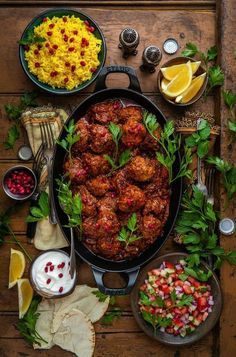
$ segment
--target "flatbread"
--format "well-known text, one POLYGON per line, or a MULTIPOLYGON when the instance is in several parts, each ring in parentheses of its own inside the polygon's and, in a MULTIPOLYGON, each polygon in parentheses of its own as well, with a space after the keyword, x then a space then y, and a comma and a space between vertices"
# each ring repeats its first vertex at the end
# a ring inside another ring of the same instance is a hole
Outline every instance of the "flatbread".
POLYGON ((72 294, 55 302, 55 308, 51 332, 55 333, 58 329, 64 316, 73 309, 81 310, 91 321, 93 323, 99 320, 103 316, 107 309, 109 305, 110 298, 108 297, 104 302, 100 302, 98 298, 93 294, 94 291, 98 291, 98 289, 89 287, 86 285, 78 285, 72 294))
POLYGON ((34 349, 49 349, 54 345, 53 340, 53 335, 51 332, 52 323, 54 310, 54 300, 44 299, 39 303, 37 310, 38 313, 40 313, 38 320, 37 320, 35 329, 39 334, 47 343, 41 341, 41 345, 35 344, 33 345, 34 349))
POLYGON ((93 326, 90 320, 81 311, 73 310, 65 316, 57 332, 54 334, 53 341, 55 344, 64 349, 76 354, 76 356, 81 357, 92 357, 93 355, 95 344, 95 334, 93 326))

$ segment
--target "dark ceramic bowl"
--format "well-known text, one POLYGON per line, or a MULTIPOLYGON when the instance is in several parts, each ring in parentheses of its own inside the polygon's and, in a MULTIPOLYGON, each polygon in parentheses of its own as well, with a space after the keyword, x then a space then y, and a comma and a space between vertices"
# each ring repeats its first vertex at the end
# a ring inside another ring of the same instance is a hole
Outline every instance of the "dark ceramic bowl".
MULTIPOLYGON (((172 100, 163 93, 161 87, 161 82, 164 77, 161 71, 162 70, 159 70, 157 78, 158 87, 161 94, 166 101, 171 104, 175 106, 182 107, 188 106, 194 103, 199 100, 202 96, 206 88, 208 81, 208 76, 206 75, 204 82, 198 93, 187 103, 176 103, 174 99, 172 100)), ((193 62, 197 61, 189 57, 176 57, 163 64, 161 68, 169 67, 175 65, 186 63, 189 61, 193 62)), ((198 76, 207 71, 200 65, 194 76, 198 76)))
POLYGON ((93 33, 96 37, 102 41, 101 50, 98 56, 100 64, 96 71, 92 76, 90 80, 84 82, 77 87, 71 90, 67 90, 66 88, 54 88, 51 86, 38 80, 38 78, 29 71, 28 64, 25 58, 24 52, 25 54, 24 46, 20 45, 19 48, 19 52, 20 62, 25 73, 33 83, 41 89, 53 94, 60 95, 65 95, 74 94, 84 89, 94 82, 104 65, 106 57, 106 45, 105 38, 101 30, 96 22, 91 18, 87 15, 81 12, 71 9, 58 8, 49 10, 43 12, 37 16, 28 24, 23 33, 20 40, 27 38, 27 33, 33 30, 36 26, 40 25, 45 17, 51 18, 55 16, 57 17, 70 16, 74 15, 82 20, 86 20, 96 29, 93 33))
POLYGON ((18 201, 23 201, 29 199, 34 193, 37 187, 37 179, 35 174, 33 170, 26 166, 20 165, 16 166, 14 166, 7 170, 3 176, 2 185, 5 193, 11 198, 18 201), (29 174, 33 177, 34 181, 34 186, 32 190, 29 194, 24 195, 16 194, 12 193, 9 189, 6 182, 9 177, 12 173, 14 171, 23 171, 29 174))
MULTIPOLYGON (((152 326, 145 321, 142 317, 140 312, 138 303, 139 297, 139 291, 140 287, 144 282, 147 276, 148 271, 153 270, 151 269, 159 268, 162 262, 166 260, 175 264, 180 260, 187 257, 187 253, 172 253, 159 257, 154 260, 143 269, 139 276, 136 284, 131 294, 131 305, 134 316, 141 329, 150 337, 158 341, 167 345, 176 346, 181 346, 193 344, 205 336, 209 332, 210 332, 217 322, 220 316, 222 308, 222 295, 218 279, 214 273, 208 281, 208 284, 210 284, 214 301, 214 305, 212 307, 212 312, 208 316, 206 320, 200 325, 199 325, 193 333, 185 336, 186 337, 176 336, 163 332, 158 329, 155 335, 152 326)), ((202 262, 202 268, 206 271, 210 269, 206 264, 202 262)))

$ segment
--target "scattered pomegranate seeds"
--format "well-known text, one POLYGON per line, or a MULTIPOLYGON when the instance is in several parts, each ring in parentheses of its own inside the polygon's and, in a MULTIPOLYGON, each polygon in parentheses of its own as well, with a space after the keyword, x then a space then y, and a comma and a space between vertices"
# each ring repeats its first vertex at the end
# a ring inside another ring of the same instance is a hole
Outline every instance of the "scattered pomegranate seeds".
POLYGON ((54 28, 55 25, 54 24, 50 24, 49 27, 50 29, 54 28))
POLYGON ((86 26, 90 26, 90 24, 88 20, 85 20, 84 23, 86 26))
POLYGON ((86 51, 81 51, 80 55, 81 53, 81 56, 84 56, 85 52, 86 51))
POLYGON ((74 51, 75 48, 74 47, 70 47, 67 49, 71 52, 74 51))
POLYGON ((62 268, 64 268, 65 264, 65 262, 62 262, 61 265, 62 268))
POLYGON ((71 66, 71 71, 74 72, 76 68, 76 66, 74 65, 71 66))
POLYGON ((50 271, 53 271, 54 269, 54 265, 51 265, 50 267, 50 271))
POLYGON ((50 278, 48 279, 47 279, 46 283, 49 284, 50 284, 51 280, 50 278))
POLYGON ((48 266, 52 265, 52 261, 51 263, 50 261, 45 265, 48 266))
POLYGON ((61 29, 61 34, 64 34, 65 33, 65 29, 61 29))
POLYGON ((75 29, 73 32, 74 35, 77 35, 78 33, 77 29, 76 31, 75 29))
POLYGON ((92 73, 96 72, 96 68, 91 68, 90 71, 92 73))
POLYGON ((70 38, 69 42, 72 43, 70 42, 74 42, 74 38, 72 38, 74 37, 70 38))
POLYGON ((51 77, 56 77, 54 76, 58 75, 58 71, 52 71, 50 74, 51 77))
POLYGON ((67 83, 69 80, 67 76, 65 79, 64 77, 64 83, 67 83))
POLYGON ((52 47, 54 48, 52 49, 58 49, 58 45, 54 44, 52 47))
POLYGON ((29 51, 30 47, 27 45, 25 45, 23 46, 25 51, 29 51))
POLYGON ((92 26, 91 26, 88 28, 89 32, 93 33, 95 30, 96 29, 92 26))
POLYGON ((42 18, 44 19, 41 21, 45 22, 49 19, 45 18, 42 18))
POLYGON ((63 274, 61 273, 57 275, 59 276, 57 277, 62 278, 63 276, 63 274))
POLYGON ((54 53, 54 51, 51 47, 49 50, 49 54, 53 55, 54 53))
POLYGON ((60 293, 64 292, 63 291, 63 287, 60 287, 59 290, 60 293))
POLYGON ((45 47, 49 47, 50 45, 51 44, 47 43, 46 42, 45 47))
POLYGON ((38 44, 37 46, 38 50, 42 49, 42 45, 38 44))
POLYGON ((66 35, 64 35, 64 41, 67 42, 68 42, 68 36, 66 35))
POLYGON ((63 21, 66 22, 67 22, 67 17, 63 17, 63 21))
POLYGON ((34 54, 37 55, 39 54, 39 51, 38 50, 34 50, 34 54))
POLYGON ((28 195, 33 191, 34 185, 34 179, 32 175, 24 170, 20 171, 16 170, 13 170, 7 177, 5 181, 7 187, 11 193, 19 195, 28 195))
POLYGON ((81 61, 80 64, 82 66, 86 66, 86 62, 85 61, 81 61))
POLYGON ((48 267, 45 267, 44 271, 47 273, 48 271, 48 267))
POLYGON ((36 62, 35 65, 36 68, 40 67, 40 63, 38 62, 36 62))
POLYGON ((70 67, 70 63, 69 62, 65 62, 65 65, 66 67, 70 67))
POLYGON ((47 34, 48 36, 52 36, 52 32, 50 31, 48 31, 47 34))

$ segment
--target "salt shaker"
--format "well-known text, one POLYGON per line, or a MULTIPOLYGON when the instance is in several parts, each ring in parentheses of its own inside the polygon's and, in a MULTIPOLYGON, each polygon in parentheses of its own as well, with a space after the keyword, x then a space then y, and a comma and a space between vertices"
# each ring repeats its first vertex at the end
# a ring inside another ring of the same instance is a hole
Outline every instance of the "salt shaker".
POLYGON ((119 40, 120 42, 118 47, 123 50, 123 57, 126 58, 131 55, 136 55, 138 51, 137 52, 137 48, 139 44, 140 39, 139 35, 137 31, 131 28, 126 28, 120 33, 119 40))
POLYGON ((159 63, 160 62, 162 57, 162 53, 160 49, 157 47, 152 45, 147 47, 146 47, 143 52, 142 57, 143 64, 139 68, 143 71, 147 71, 151 73, 155 72, 155 68, 159 63))

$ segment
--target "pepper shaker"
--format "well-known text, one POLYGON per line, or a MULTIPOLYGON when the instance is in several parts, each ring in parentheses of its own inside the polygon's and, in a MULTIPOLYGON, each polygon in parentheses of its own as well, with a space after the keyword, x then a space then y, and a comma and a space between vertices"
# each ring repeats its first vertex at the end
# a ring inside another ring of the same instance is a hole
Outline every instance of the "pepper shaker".
POLYGON ((162 57, 162 53, 160 49, 157 47, 152 45, 147 47, 146 47, 143 52, 142 57, 143 64, 140 66, 140 70, 143 71, 147 71, 151 73, 155 72, 155 68, 159 63, 160 62, 162 57))
POLYGON ((136 55, 138 51, 136 50, 139 44, 140 39, 139 35, 137 31, 131 28, 126 28, 120 33, 119 38, 119 40, 120 42, 118 46, 123 52, 123 58, 128 58, 128 56, 132 55, 136 55))

